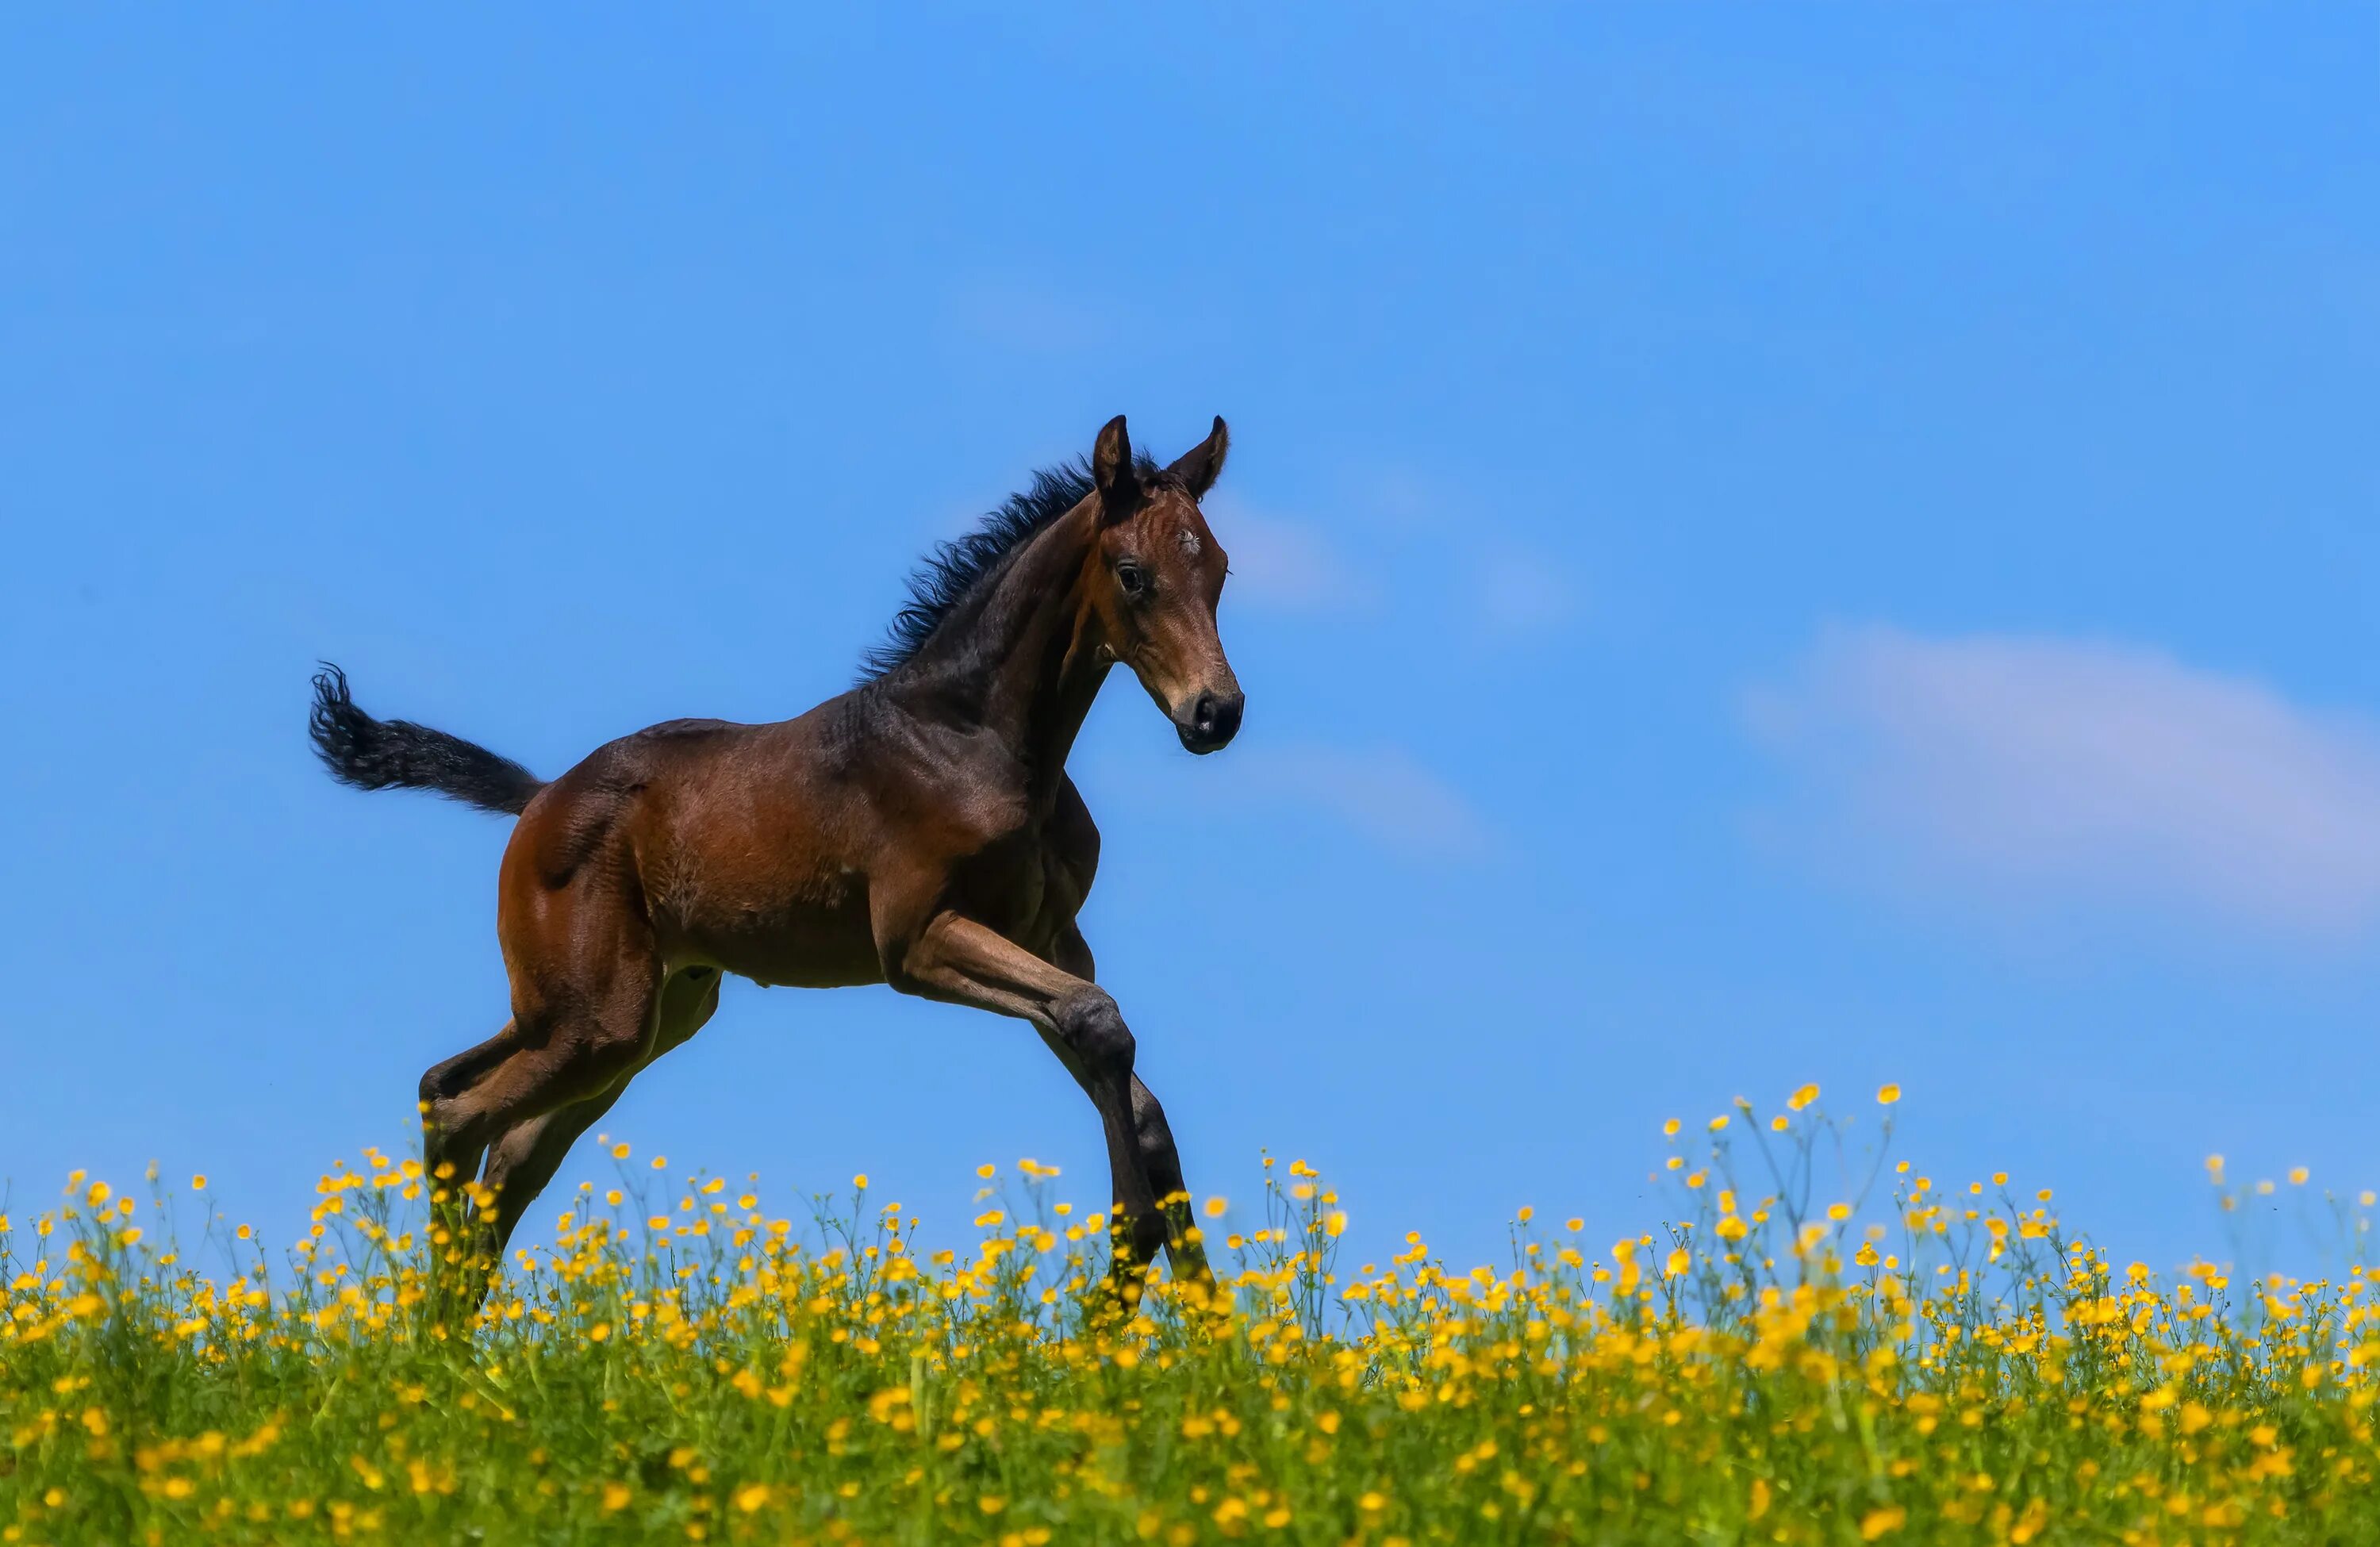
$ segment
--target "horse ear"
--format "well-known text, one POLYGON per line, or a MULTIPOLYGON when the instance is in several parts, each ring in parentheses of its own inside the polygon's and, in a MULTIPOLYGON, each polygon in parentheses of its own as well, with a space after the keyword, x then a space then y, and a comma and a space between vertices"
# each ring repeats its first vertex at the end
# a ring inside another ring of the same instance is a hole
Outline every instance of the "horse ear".
POLYGON ((1201 499, 1212 486, 1221 471, 1229 447, 1229 433, 1224 420, 1218 415, 1208 439, 1177 460, 1168 470, 1182 479, 1194 499, 1201 499))
POLYGON ((1129 515, 1137 503, 1140 492, 1124 416, 1119 415, 1108 422, 1099 433, 1092 455, 1093 481, 1101 499, 1104 518, 1112 521, 1129 515))

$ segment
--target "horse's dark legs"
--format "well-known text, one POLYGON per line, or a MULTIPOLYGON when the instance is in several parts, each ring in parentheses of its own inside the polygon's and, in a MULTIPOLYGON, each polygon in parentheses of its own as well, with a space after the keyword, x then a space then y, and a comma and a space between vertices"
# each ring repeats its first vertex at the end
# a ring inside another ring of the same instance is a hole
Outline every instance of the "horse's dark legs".
POLYGON ((1058 1052, 1090 1095, 1102 1121, 1111 1164, 1114 1207, 1111 1231, 1120 1280, 1130 1284, 1165 1241, 1166 1228, 1141 1157, 1133 1103, 1135 1041, 1112 998, 1097 986, 1044 960, 977 921, 947 912, 938 915, 901 952, 887 978, 901 991, 972 1005, 1029 1021, 1058 1052))
POLYGON ((716 1010, 721 979, 715 968, 697 968, 674 975, 662 989, 652 1051, 635 1069, 605 1090, 508 1128, 491 1147, 483 1183, 496 1194, 490 1261, 500 1263, 505 1248, 531 1203, 552 1181, 576 1140, 613 1105, 637 1072, 693 1036, 716 1010))
MULTIPOLYGON (((1139 1158, 1167 1225, 1166 1248, 1176 1280, 1211 1280, 1211 1274, 1197 1232, 1178 1151, 1161 1105, 1136 1072, 1131 1079, 1131 1105, 1139 1158)), ((1096 980, 1096 964, 1092 952, 1076 926, 1070 924, 1062 931, 1049 956, 1053 964, 1086 981, 1096 980)), ((1061 1043, 1045 1037, 1087 1092, 1091 1089, 1087 1071, 1078 1066, 1061 1043)))
POLYGON ((1132 1106, 1140 1155, 1167 1226, 1166 1247, 1176 1280, 1211 1282, 1211 1273, 1200 1239, 1176 1144, 1160 1104, 1146 1084, 1135 1075, 1132 1081, 1132 1106))
POLYGON ((467 1155, 457 1152, 450 1136, 428 1121, 431 1114, 439 1102, 454 1098, 515 1050, 519 1041, 515 1022, 509 1022, 494 1036, 430 1068, 421 1078, 419 1088, 419 1109, 424 1121, 424 1166, 435 1179, 442 1165, 452 1167, 443 1181, 467 1180, 479 1170, 480 1155, 476 1151, 467 1155))
POLYGON ((648 926, 636 914, 607 900, 591 905, 609 913, 591 920, 556 908, 548 926, 560 949, 542 959, 532 951, 515 973, 515 1019, 508 1032, 431 1071, 423 1080, 425 1162, 443 1191, 443 1208, 433 1208, 433 1249, 442 1261, 463 1265, 467 1304, 484 1292, 486 1263, 470 1261, 473 1248, 485 1246, 483 1233, 464 1227, 462 1200, 483 1152, 507 1131, 612 1089, 640 1065, 651 1048, 661 973, 648 926), (431 1078, 456 1068, 467 1078, 431 1078))
POLYGON ((418 1090, 422 1127, 423 1165, 431 1179, 430 1249, 434 1263, 443 1266, 451 1260, 460 1262, 471 1236, 469 1208, 463 1188, 479 1170, 483 1147, 431 1120, 440 1103, 453 1100, 515 1050, 520 1041, 516 1023, 510 1021, 494 1036, 434 1066, 421 1076, 418 1090))
POLYGON ((492 1267, 500 1266, 505 1248, 531 1203, 552 1181, 577 1139, 613 1105, 628 1082, 624 1078, 607 1090, 513 1126, 489 1149, 483 1184, 497 1195, 492 1217, 483 1224, 483 1247, 492 1267))

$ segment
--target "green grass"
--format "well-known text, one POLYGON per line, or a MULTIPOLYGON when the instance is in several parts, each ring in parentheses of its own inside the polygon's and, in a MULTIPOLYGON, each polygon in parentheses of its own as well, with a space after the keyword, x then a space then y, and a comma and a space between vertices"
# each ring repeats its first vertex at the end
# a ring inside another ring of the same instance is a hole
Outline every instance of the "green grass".
POLYGON ((164 1195, 137 1206, 79 1179, 59 1209, 0 1235, 9 1285, 0 1338, 0 1525, 8 1542, 584 1541, 1120 1542, 2377 1541, 2371 1278, 2240 1285, 2204 1265, 2174 1285, 2107 1261, 2034 1199, 1935 1187, 1871 1155, 1849 1165, 1838 1220, 1813 1175, 1842 1139, 1803 1094, 1775 1133, 1748 1111, 1675 1157, 1676 1223, 1629 1241, 1591 1246, 1557 1222, 1515 1219, 1510 1261, 1458 1273, 1422 1248, 1363 1268, 1336 1261, 1337 1200, 1302 1167, 1267 1174, 1262 1223, 1212 1227, 1224 1303, 1158 1279, 1129 1320, 1100 1292, 1105 1222, 1056 1205, 1047 1176, 1027 1175, 988 1201, 969 1256, 918 1261, 910 1220, 856 1200, 795 1226, 731 1186, 622 1164, 622 1187, 581 1190, 552 1249, 512 1269, 477 1327, 437 1323, 423 1179, 381 1155, 334 1174, 291 1268, 268 1275, 255 1244, 211 1227, 181 1255, 166 1244, 164 1195))

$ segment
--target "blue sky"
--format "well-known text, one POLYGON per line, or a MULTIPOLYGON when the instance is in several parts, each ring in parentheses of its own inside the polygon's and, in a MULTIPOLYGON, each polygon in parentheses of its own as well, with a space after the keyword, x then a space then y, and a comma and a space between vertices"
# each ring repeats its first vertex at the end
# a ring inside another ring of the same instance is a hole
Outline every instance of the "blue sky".
MULTIPOLYGON (((2367 7, 1968 7, 1075 10, 273 13, 20 18, 0 59, 0 725, 3 1174, 43 1198, 67 1168, 206 1170, 229 1211, 287 1228, 334 1155, 404 1141, 417 1073, 504 1020, 492 903, 504 823, 422 798, 355 796, 321 776, 300 734, 310 663, 342 662, 367 706, 478 737, 552 775, 608 737, 673 715, 783 718, 846 686, 916 555, 1119 413, 1168 457, 1226 414, 1235 451, 1209 516, 1238 566, 1222 621, 1250 705, 1238 744, 1196 761, 1126 684, 1101 703, 1075 762, 1107 843, 1086 926, 1203 1190, 1249 1197, 1261 1145, 1321 1164, 1347 1196, 1359 1258, 1416 1228, 1458 1259, 1496 1253, 1511 1207, 1586 1214, 1600 1236, 1656 1222, 1659 1123, 1816 1081, 1871 1127, 1875 1087, 1901 1082, 1900 1151, 1945 1181, 2004 1167, 2121 1250, 2164 1263, 2226 1248, 2200 1159, 2350 1190, 2380 1182, 2370 1096, 2380 1078, 2380 482, 2369 433, 2380 373, 2380 17, 2367 7)), ((852 1175, 956 1226, 981 1162, 1032 1154, 1097 1191, 1097 1123, 1024 1027, 871 990, 814 994, 735 985, 705 1035, 644 1077, 607 1126, 641 1148, 808 1190, 852 1175)))

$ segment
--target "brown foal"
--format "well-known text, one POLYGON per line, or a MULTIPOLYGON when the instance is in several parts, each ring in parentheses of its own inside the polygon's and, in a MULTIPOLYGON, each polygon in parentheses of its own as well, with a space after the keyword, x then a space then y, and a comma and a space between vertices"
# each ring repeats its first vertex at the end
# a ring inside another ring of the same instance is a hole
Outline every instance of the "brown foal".
POLYGON ((317 676, 310 735, 334 777, 360 788, 420 787, 520 818, 501 863, 497 928, 511 986, 512 1020, 492 1038, 431 1068, 420 1080, 426 1164, 454 1190, 476 1175, 496 1196, 475 1241, 492 1263, 572 1146, 645 1065, 696 1034, 716 1008, 721 974, 816 988, 877 983, 1029 1021, 1097 1106, 1111 1171, 1116 1259, 1126 1278, 1165 1245, 1179 1278, 1205 1274, 1175 1144, 1159 1102, 1135 1072, 1135 1042, 1075 922, 1099 859, 1099 832, 1063 765, 1111 664, 1127 664, 1193 753, 1219 750, 1239 727, 1244 698, 1221 647, 1215 617, 1227 562, 1198 508, 1227 454, 1226 425, 1168 468, 1134 456, 1121 415, 1100 430, 1088 462, 1054 469, 929 561, 867 680, 795 719, 773 724, 672 721, 606 744, 551 784, 484 749, 410 722, 379 722, 355 706, 335 666, 317 676))

